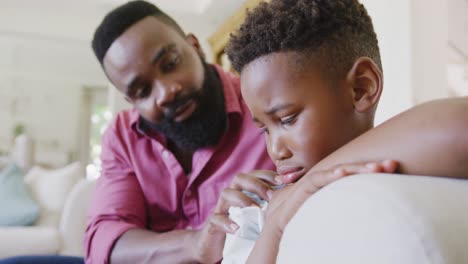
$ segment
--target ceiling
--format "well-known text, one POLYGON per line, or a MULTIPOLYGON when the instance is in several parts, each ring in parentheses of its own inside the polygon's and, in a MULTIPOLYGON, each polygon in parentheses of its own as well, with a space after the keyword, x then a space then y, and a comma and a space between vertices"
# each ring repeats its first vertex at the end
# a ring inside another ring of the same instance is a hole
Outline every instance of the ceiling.
MULTIPOLYGON (((59 37, 63 37, 69 39, 73 38, 88 41, 91 33, 104 15, 117 6, 127 2, 127 0, 10 0, 0 0, 0 33, 29 33, 59 37)), ((147 0, 155 4, 178 21, 184 29, 206 37, 243 5, 246 0, 147 0)))
MULTIPOLYGON (((168 11, 187 13, 202 14, 209 6, 213 4, 214 0, 151 0, 149 1, 155 4, 163 10, 168 11)), ((126 1, 118 0, 99 0, 99 1, 113 5, 124 3, 126 1)), ((242 2, 240 1, 232 1, 232 0, 228 2, 242 2)))

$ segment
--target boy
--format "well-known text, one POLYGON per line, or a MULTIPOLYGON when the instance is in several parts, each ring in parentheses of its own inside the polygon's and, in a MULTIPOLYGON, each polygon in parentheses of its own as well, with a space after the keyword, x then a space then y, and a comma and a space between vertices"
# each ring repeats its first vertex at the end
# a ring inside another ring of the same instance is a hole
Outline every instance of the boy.
POLYGON ((293 182, 300 178, 299 182, 276 192, 269 206, 264 228, 249 259, 250 263, 274 263, 278 252, 279 241, 284 228, 301 204, 312 194, 333 179, 338 179, 347 173, 341 172, 324 174, 319 171, 337 164, 375 160, 393 159, 399 162, 398 173, 455 177, 468 177, 468 114, 468 100, 464 98, 435 101, 421 105, 401 114, 378 127, 373 129, 375 111, 383 88, 383 77, 378 44, 371 20, 364 7, 356 0, 272 0, 271 3, 263 3, 251 12, 237 33, 232 36, 227 51, 234 67, 241 75, 241 90, 255 122, 265 135, 268 152, 284 182, 293 182))

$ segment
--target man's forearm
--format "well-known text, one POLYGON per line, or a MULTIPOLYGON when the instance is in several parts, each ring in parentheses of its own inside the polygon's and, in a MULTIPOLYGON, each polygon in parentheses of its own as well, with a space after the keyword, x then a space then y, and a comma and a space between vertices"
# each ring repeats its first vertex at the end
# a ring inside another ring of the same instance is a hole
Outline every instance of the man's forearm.
POLYGON ((193 263, 197 262, 195 254, 193 239, 195 231, 181 230, 177 230, 164 233, 157 233, 146 230, 138 229, 130 229, 120 237, 120 238, 116 243, 111 253, 110 259, 112 264, 127 263, 157 263, 182 263, 193 263))

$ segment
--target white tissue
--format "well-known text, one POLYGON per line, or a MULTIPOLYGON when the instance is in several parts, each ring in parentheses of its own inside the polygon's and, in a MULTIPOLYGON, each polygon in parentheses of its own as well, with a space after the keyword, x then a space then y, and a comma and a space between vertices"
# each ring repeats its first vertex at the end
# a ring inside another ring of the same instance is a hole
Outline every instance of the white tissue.
POLYGON ((256 206, 246 207, 242 208, 234 207, 229 208, 229 218, 236 223, 239 227, 235 234, 227 234, 223 254, 223 264, 244 264, 253 248, 256 240, 259 236, 264 224, 265 213, 268 203, 265 203, 261 208, 256 206))

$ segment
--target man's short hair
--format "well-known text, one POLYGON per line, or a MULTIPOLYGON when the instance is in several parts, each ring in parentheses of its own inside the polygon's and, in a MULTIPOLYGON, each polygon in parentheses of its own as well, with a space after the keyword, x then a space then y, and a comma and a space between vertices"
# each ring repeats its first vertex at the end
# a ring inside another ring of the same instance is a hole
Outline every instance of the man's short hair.
POLYGON ((169 16, 154 5, 145 1, 137 0, 139 1, 131 1, 116 8, 106 15, 101 23, 96 30, 92 42, 92 48, 97 58, 102 66, 104 57, 109 48, 116 39, 130 27, 147 16, 152 16, 156 17, 166 24, 177 30, 180 34, 184 35, 184 32, 178 24, 169 16))
POLYGON ((342 77, 352 66, 357 58, 365 56, 370 58, 382 69, 377 38, 373 28, 372 21, 364 6, 356 0, 273 0, 269 3, 263 2, 252 11, 248 13, 245 21, 235 34, 231 34, 230 41, 226 50, 234 68, 239 72, 248 64, 260 57, 274 53, 285 52, 293 52, 300 53, 301 60, 313 58, 319 63, 321 69, 336 77, 342 77))

